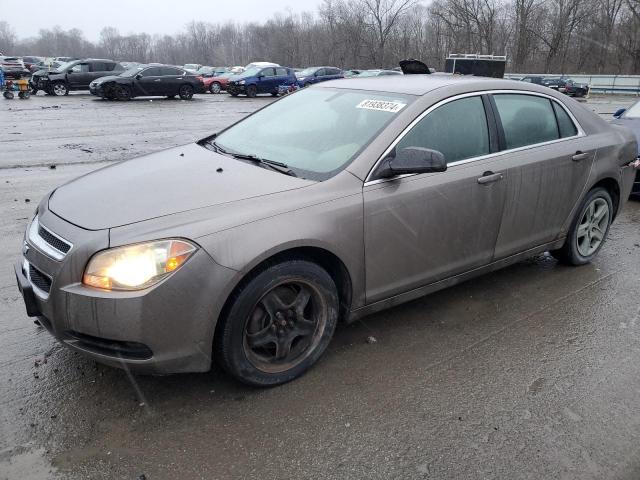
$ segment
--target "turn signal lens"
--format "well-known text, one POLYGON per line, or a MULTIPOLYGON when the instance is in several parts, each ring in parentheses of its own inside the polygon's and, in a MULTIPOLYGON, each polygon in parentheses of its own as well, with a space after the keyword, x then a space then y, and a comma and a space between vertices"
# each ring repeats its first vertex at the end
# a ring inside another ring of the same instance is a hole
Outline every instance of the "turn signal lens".
POLYGON ((158 282, 163 278, 181 267, 196 250, 195 245, 183 240, 162 240, 158 241, 115 248, 100 252, 92 257, 87 266, 83 278, 83 284, 97 288, 109 290, 138 290, 146 288, 158 282))

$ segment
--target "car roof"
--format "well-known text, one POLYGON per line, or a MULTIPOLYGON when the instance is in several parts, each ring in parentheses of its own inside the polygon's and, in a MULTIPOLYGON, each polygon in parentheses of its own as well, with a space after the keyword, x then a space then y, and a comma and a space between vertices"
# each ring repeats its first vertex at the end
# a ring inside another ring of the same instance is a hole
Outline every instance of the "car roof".
POLYGON ((314 88, 341 88, 355 90, 373 91, 421 96, 437 89, 449 86, 457 86, 464 85, 467 91, 504 89, 525 90, 536 92, 547 92, 546 88, 524 82, 498 78, 454 75, 450 74, 437 73, 429 75, 416 74, 369 77, 355 77, 319 83, 314 88))

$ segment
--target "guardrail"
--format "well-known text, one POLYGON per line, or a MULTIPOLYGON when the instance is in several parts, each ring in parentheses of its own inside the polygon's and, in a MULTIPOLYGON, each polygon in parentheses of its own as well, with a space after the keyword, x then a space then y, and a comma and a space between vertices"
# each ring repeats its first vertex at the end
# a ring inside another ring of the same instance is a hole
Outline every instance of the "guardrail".
POLYGON ((529 74, 507 73, 504 78, 519 79, 528 76, 538 76, 546 78, 570 78, 578 83, 585 83, 589 85, 591 92, 610 94, 631 94, 640 95, 640 75, 599 75, 569 74, 562 75, 560 74, 529 74))

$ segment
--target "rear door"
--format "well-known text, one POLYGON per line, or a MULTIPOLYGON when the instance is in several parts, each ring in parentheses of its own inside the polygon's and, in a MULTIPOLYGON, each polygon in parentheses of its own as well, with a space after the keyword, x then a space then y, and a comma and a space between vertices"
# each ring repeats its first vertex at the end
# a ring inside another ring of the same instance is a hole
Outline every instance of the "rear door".
POLYGON ((90 68, 89 83, 94 80, 105 76, 112 75, 115 67, 115 62, 90 62, 90 68))
POLYGON ((291 83, 289 81, 289 73, 287 68, 283 67, 276 67, 275 70, 276 77, 274 81, 274 91, 278 91, 277 90, 280 85, 291 83))
POLYGON ((522 93, 502 93, 491 95, 501 131, 502 155, 508 163, 507 176, 507 190, 504 214, 495 252, 496 260, 552 241, 562 234, 561 228, 584 192, 597 147, 593 141, 586 137, 573 117, 559 102, 543 95, 522 93))
POLYGON ((176 95, 179 93, 179 89, 183 82, 184 76, 184 70, 173 67, 162 67, 162 73, 161 82, 158 83, 158 93, 162 95, 176 95))
POLYGON ((487 96, 473 95, 452 99, 426 111, 418 122, 395 143, 395 150, 408 147, 420 147, 438 150, 444 154, 448 165, 448 171, 383 179, 373 178, 366 182, 363 190, 364 204, 366 284, 367 302, 372 303, 490 263, 492 259, 502 217, 506 190, 506 178, 504 160, 491 154, 498 148, 493 114, 487 96))

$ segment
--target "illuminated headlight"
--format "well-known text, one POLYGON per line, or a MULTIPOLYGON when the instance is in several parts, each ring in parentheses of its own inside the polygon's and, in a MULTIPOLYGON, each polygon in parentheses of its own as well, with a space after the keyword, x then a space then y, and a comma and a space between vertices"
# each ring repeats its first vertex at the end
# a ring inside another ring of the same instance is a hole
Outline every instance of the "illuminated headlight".
POLYGON ((138 290, 146 288, 155 284, 181 267, 196 250, 195 245, 183 240, 162 240, 109 249, 98 253, 91 258, 85 270, 83 277, 83 284, 93 287, 109 290, 138 290))
POLYGON ((245 84, 245 80, 239 80, 241 81, 237 82, 239 85, 243 85, 245 84))

